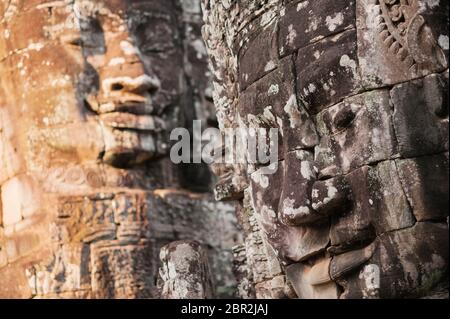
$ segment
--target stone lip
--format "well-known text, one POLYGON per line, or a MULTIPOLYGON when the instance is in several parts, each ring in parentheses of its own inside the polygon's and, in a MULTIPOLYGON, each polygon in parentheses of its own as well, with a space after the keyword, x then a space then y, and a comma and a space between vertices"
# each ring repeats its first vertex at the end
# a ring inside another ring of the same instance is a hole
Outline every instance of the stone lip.
POLYGON ((121 112, 114 112, 100 115, 100 119, 104 125, 119 129, 132 129, 141 131, 145 131, 160 132, 165 129, 166 126, 164 121, 159 117, 148 115, 137 115, 129 113, 121 112))

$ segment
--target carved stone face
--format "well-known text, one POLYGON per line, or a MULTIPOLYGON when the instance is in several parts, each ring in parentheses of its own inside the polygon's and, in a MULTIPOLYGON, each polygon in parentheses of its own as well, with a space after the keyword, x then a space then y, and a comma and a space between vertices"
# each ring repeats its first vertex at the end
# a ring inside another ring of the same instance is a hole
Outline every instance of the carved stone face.
POLYGON ((152 1, 136 1, 131 5, 121 2, 102 1, 94 5, 89 1, 79 1, 75 8, 79 10, 81 35, 79 39, 72 39, 72 43, 80 43, 85 61, 85 71, 83 80, 80 84, 80 90, 89 108, 99 114, 99 121, 105 129, 105 149, 104 160, 109 163, 120 165, 124 162, 141 162, 157 156, 166 154, 168 148, 167 141, 163 139, 164 133, 177 123, 182 80, 182 62, 180 42, 176 21, 176 11, 171 3, 160 1, 157 5, 152 1))
POLYGON ((179 98, 182 90, 182 54, 177 23, 177 12, 172 1, 94 1, 75 1, 71 5, 63 2, 58 6, 43 1, 38 5, 21 4, 26 13, 18 15, 11 11, 7 26, 0 31, 9 35, 2 41, 2 50, 5 55, 3 86, 8 98, 7 104, 20 106, 14 111, 24 124, 24 133, 28 136, 26 161, 38 167, 47 166, 56 159, 66 159, 73 162, 94 161, 99 160, 116 167, 128 167, 165 155, 168 150, 167 131, 178 122, 180 110, 179 98), (36 63, 43 64, 40 68, 33 67, 36 63), (31 24, 34 28, 25 28, 31 24))
MULTIPOLYGON (((153 189, 160 187, 177 187, 174 170, 166 158, 168 153, 167 136, 172 126, 177 124, 181 112, 180 99, 183 88, 183 54, 179 31, 178 15, 180 11, 173 1, 48 1, 44 0, 32 1, 0 1, 0 188, 1 196, 0 243, 10 242, 7 260, 14 275, 5 272, 5 249, 0 252, 0 277, 10 280, 0 294, 13 294, 20 290, 28 297, 35 293, 41 296, 62 295, 111 297, 154 296, 153 279, 156 258, 153 250, 157 235, 147 228, 150 212, 155 212, 146 205, 154 200, 153 189)), ((160 216, 165 212, 152 215, 152 223, 160 216)))
POLYGON ((445 281, 448 262, 447 216, 448 194, 448 73, 445 14, 448 5, 430 6, 424 1, 352 1, 336 3, 327 1, 293 1, 286 5, 267 5, 268 13, 257 19, 247 19, 247 26, 233 38, 238 67, 239 88, 237 113, 240 126, 274 127, 279 129, 280 166, 275 174, 264 174, 260 167, 249 167, 252 204, 269 242, 286 266, 286 273, 300 298, 347 298, 411 296, 427 293, 419 286, 425 282, 431 286, 445 281))

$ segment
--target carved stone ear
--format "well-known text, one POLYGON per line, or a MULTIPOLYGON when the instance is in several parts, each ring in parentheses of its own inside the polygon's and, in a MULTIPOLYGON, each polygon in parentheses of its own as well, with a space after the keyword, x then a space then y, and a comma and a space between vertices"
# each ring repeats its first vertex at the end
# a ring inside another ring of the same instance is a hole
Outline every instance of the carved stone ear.
POLYGON ((446 68, 447 63, 445 54, 438 44, 430 27, 426 23, 425 19, 420 15, 416 15, 412 20, 409 25, 406 38, 409 50, 415 61, 420 65, 439 65, 446 68))

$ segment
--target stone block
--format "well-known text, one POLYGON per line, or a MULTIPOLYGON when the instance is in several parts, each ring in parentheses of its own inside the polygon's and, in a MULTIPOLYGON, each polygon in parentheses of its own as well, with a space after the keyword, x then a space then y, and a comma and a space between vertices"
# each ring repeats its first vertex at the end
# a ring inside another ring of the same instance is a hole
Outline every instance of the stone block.
POLYGON ((449 182, 448 178, 449 170, 448 153, 445 154, 433 155, 401 160, 396 161, 402 186, 407 197, 415 217, 418 221, 437 220, 443 220, 447 218, 449 214, 449 182))
MULTIPOLYGON (((13 133, 16 130, 13 126, 13 121, 11 116, 3 106, 4 105, 0 105, 0 181, 0 185, 20 172, 23 161, 19 154, 19 149, 16 137, 13 133)), ((3 98, 1 96, 2 92, 0 92, 0 99, 3 98)), ((1 99, 0 104, 2 103, 1 99)))
POLYGON ((91 246, 91 262, 92 268, 91 272, 92 280, 92 288, 94 295, 98 298, 147 298, 156 297, 155 276, 156 272, 155 257, 153 249, 150 243, 144 243, 137 245, 120 246, 113 242, 106 242, 91 246))
POLYGON ((260 30, 253 32, 251 38, 246 41, 242 48, 240 48, 238 56, 238 74, 240 89, 244 90, 251 84, 276 68, 278 64, 278 55, 276 41, 276 35, 277 25, 273 23, 265 27, 260 27, 260 30))
POLYGON ((249 127, 256 128, 260 127, 265 129, 276 128, 279 130, 278 140, 279 144, 278 149, 280 159, 284 158, 285 154, 290 151, 303 148, 310 148, 315 146, 318 142, 318 138, 312 121, 303 105, 298 102, 295 92, 296 83, 293 62, 291 57, 287 57, 279 61, 279 67, 247 88, 240 96, 238 107, 238 111, 244 123, 249 127))
POLYGON ((23 299, 32 298, 32 291, 28 284, 28 280, 26 276, 24 267, 16 264, 12 264, 7 266, 0 269, 0 282, 2 283, 0 286, 0 298, 5 299, 14 298, 23 299))
POLYGON ((335 1, 323 0, 303 1, 294 1, 288 4, 285 8, 281 10, 279 28, 279 49, 280 55, 284 56, 293 53, 296 49, 301 48, 330 36, 355 27, 355 1, 335 1))
POLYGON ((347 175, 347 180, 352 193, 353 204, 348 211, 340 216, 333 216, 331 230, 331 245, 330 252, 337 251, 358 242, 367 242, 373 240, 377 234, 388 232, 413 226, 416 222, 406 196, 403 190, 398 171, 396 166, 395 161, 384 161, 373 167, 365 166, 359 169, 353 171, 347 175))
POLYGON ((449 84, 448 72, 439 75, 435 74, 422 79, 401 84, 394 87, 391 91, 391 95, 392 103, 394 108, 393 119, 400 155, 403 157, 412 157, 437 153, 449 150, 448 97, 448 82, 449 84))
POLYGON ((340 172, 345 174, 352 170, 362 166, 389 159, 396 155, 396 143, 392 120, 392 113, 387 90, 369 92, 351 97, 319 114, 316 118, 319 133, 321 137, 320 145, 316 150, 315 156, 321 171, 320 176, 332 176, 340 172))
POLYGON ((360 267, 359 271, 355 271, 337 281, 344 289, 341 299, 377 298, 418 298, 430 295, 434 289, 441 289, 440 284, 447 282, 448 274, 448 224, 422 222, 418 222, 415 226, 398 231, 385 233, 377 239, 376 246, 371 257, 360 267))
POLYGON ((296 69, 298 90, 298 94, 313 115, 329 106, 340 102, 344 97, 354 94, 360 90, 360 79, 358 71, 358 62, 355 30, 349 30, 310 45, 299 50, 296 61, 296 69))

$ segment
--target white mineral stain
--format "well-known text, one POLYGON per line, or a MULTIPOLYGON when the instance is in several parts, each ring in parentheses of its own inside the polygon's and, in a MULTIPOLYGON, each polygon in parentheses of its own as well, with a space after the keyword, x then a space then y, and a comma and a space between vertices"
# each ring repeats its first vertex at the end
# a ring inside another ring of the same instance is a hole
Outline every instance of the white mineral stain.
POLYGON ((307 7, 309 3, 309 1, 303 1, 305 2, 300 2, 297 6, 297 11, 299 11, 307 7))
POLYGON ((266 66, 264 67, 264 71, 267 72, 274 69, 276 67, 275 62, 274 63, 271 59, 271 61, 267 62, 266 66))
POLYGON ((274 114, 272 112, 272 106, 269 106, 265 108, 263 113, 264 117, 273 123, 277 122, 276 121, 274 114))
POLYGON ((282 209, 284 215, 292 217, 299 216, 306 216, 310 214, 310 209, 306 206, 301 206, 297 208, 294 208, 294 204, 295 202, 293 199, 287 198, 283 200, 283 204, 282 209))
POLYGON ((41 43, 31 43, 28 47, 29 50, 39 51, 45 46, 41 43))
POLYGON ((297 33, 292 24, 288 26, 288 35, 286 37, 287 43, 292 46, 296 37, 297 37, 297 33))
POLYGON ((120 44, 120 46, 122 50, 125 55, 131 55, 138 54, 138 52, 137 48, 128 41, 121 41, 120 44))
POLYGON ((378 265, 374 264, 370 264, 365 266, 364 267, 359 274, 359 278, 364 280, 366 289, 364 290, 367 290, 372 293, 373 293, 378 289, 380 288, 380 270, 378 265))
POLYGON ((318 50, 313 53, 315 54, 313 54, 316 60, 320 58, 321 54, 322 53, 318 50))
POLYGON ((121 65, 125 63, 125 59, 122 57, 117 57, 112 59, 111 59, 109 63, 109 66, 112 66, 121 65))
POLYGON ((308 180, 310 180, 314 179, 315 175, 311 166, 309 162, 305 161, 302 161, 301 164, 301 168, 300 170, 302 177, 308 180))
POLYGON ((267 188, 269 185, 269 181, 268 177, 262 174, 261 170, 259 170, 250 175, 252 179, 256 184, 257 184, 263 188, 267 188))
POLYGON ((311 17, 310 19, 309 17, 309 22, 308 29, 304 32, 306 33, 313 32, 311 31, 316 31, 321 23, 322 22, 320 17, 311 17))
POLYGON ((314 93, 317 89, 317 87, 312 83, 311 82, 308 86, 309 91, 310 93, 314 93))
POLYGON ((289 115, 290 127, 294 128, 298 127, 301 123, 301 115, 297 107, 296 99, 296 95, 291 95, 291 96, 286 104, 284 108, 284 111, 289 115))
POLYGON ((355 61, 351 59, 348 55, 343 55, 340 60, 340 66, 350 69, 355 76, 356 76, 356 70, 357 66, 355 61))
POLYGON ((344 20, 344 15, 340 12, 333 17, 329 16, 326 17, 326 24, 329 30, 331 31, 335 31, 337 27, 343 24, 344 20))
POLYGON ((207 56, 207 53, 206 48, 202 40, 198 39, 191 43, 191 45, 195 50, 197 54, 196 55, 197 59, 201 59, 206 56, 207 56))
POLYGON ((424 5, 425 4, 431 9, 433 9, 438 6, 440 5, 440 0, 422 0, 424 1, 419 1, 419 5, 420 7, 419 11, 422 12, 426 10, 427 8, 425 8, 424 5))
POLYGON ((264 218, 266 216, 270 218, 268 219, 276 219, 277 216, 276 215, 275 211, 269 207, 265 205, 263 205, 261 209, 261 214, 265 220, 266 219, 267 221, 267 218, 264 218))
POLYGON ((273 84, 269 87, 268 94, 270 96, 275 95, 279 93, 279 85, 277 84, 273 84))
POLYGON ((449 37, 445 35, 440 35, 438 39, 438 42, 442 49, 447 50, 449 49, 449 37))
POLYGON ((285 135, 284 134, 283 129, 283 122, 282 118, 281 118, 277 116, 276 120, 279 128, 280 130, 281 136, 285 135))

